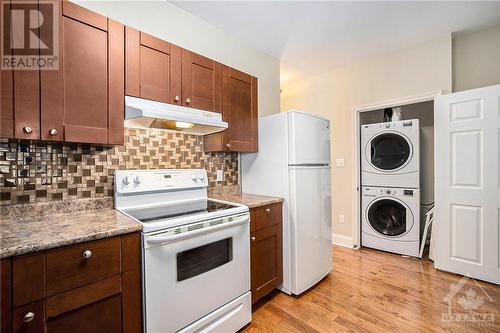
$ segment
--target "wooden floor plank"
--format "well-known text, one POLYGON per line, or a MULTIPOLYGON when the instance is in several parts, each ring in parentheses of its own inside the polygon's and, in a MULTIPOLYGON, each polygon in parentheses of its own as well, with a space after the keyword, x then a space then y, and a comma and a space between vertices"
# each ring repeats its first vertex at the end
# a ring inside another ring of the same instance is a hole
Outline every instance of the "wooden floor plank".
MULTIPOLYGON (((473 289, 483 302, 475 312, 493 314, 495 318, 494 324, 489 326, 476 326, 469 323, 459 326, 455 323, 448 325, 442 319, 443 314, 448 313, 448 304, 443 300, 450 290, 450 284, 455 284, 461 280, 461 276, 436 270, 431 261, 416 259, 364 248, 357 250, 340 247, 333 247, 333 271, 318 284, 300 296, 290 296, 277 291, 266 297, 254 307, 253 322, 241 331, 246 333, 277 332, 377 332, 410 332, 414 333, 451 332, 500 332, 500 286, 478 281, 469 280, 459 296, 463 296, 468 289, 473 289), (488 295, 480 295, 482 288, 488 295)), ((454 312, 462 313, 466 311, 454 300, 452 308, 454 312)))

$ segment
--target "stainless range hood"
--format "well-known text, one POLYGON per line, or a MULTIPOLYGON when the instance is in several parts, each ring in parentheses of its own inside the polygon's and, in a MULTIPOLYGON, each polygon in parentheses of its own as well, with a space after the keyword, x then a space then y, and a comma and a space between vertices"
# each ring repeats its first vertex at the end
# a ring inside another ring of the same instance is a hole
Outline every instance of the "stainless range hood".
POLYGON ((188 134, 203 135, 219 132, 227 128, 228 124, 222 120, 222 115, 218 113, 159 102, 129 96, 125 96, 125 127, 154 128, 164 129, 176 131, 188 134))

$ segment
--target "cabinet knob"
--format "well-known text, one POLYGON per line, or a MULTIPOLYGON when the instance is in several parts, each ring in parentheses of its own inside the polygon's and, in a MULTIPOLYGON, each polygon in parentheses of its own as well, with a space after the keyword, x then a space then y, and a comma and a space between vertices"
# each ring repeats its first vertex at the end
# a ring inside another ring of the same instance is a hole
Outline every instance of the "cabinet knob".
POLYGON ((255 241, 256 239, 256 237, 254 236, 252 236, 250 237, 251 241, 255 241))
POLYGON ((228 143, 228 145, 227 143, 225 147, 227 148, 225 149, 230 149, 231 147, 232 146, 228 143))
POLYGON ((57 129, 53 128, 49 130, 49 134, 52 136, 54 136, 58 134, 58 133, 57 129))
POLYGON ((187 98, 186 101, 187 104, 191 103, 191 99, 189 98, 187 98))
POLYGON ((33 130, 32 129, 29 125, 24 127, 23 126, 23 131, 27 134, 31 134, 33 130))
POLYGON ((29 312, 25 314, 23 318, 23 321, 26 323, 30 322, 35 318, 35 314, 33 312, 29 312))
POLYGON ((270 208, 266 208, 265 211, 265 212, 269 214, 270 212, 270 208))
POLYGON ((82 255, 84 259, 89 259, 92 255, 93 254, 91 250, 85 250, 82 255))
POLYGON ((180 98, 177 94, 174 98, 174 101, 177 102, 181 99, 180 98))

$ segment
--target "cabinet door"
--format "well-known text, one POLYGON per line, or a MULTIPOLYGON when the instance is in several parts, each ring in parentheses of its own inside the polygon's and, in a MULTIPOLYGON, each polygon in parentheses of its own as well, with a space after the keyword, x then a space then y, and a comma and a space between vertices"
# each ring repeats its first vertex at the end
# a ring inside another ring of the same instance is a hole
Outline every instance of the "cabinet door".
POLYGON ((9 333, 11 329, 11 306, 12 308, 11 299, 12 295, 11 278, 11 264, 10 259, 5 259, 0 262, 0 320, 0 333, 9 333))
POLYGON ((63 1, 60 22, 60 59, 58 71, 41 71, 41 113, 42 139, 57 140, 103 144, 123 144, 124 90, 124 26, 112 20, 67 1, 63 1))
MULTIPOLYGON (((0 100, 0 137, 8 138, 31 139, 39 139, 40 132, 39 115, 39 89, 40 85, 39 72, 36 68, 35 70, 0 70, 0 87, 1 91, 0 100)), ((21 4, 17 4, 13 1, 3 0, 0 3, 2 12, 1 14, 3 19, 5 9, 10 8, 15 9, 16 5, 24 6, 21 4)), ((10 20, 10 15, 5 15, 6 19, 10 20)), ((37 34, 39 29, 33 29, 37 34)))
POLYGON ((228 122, 228 128, 222 132, 204 136, 204 148, 205 152, 222 151, 249 152, 258 152, 258 137, 257 80, 256 78, 226 66, 223 66, 223 115, 224 121, 228 122))
POLYGON ((251 282, 252 302, 254 303, 273 290, 282 283, 283 278, 282 259, 282 233, 281 224, 255 231, 251 237, 251 282))
POLYGON ((257 152, 258 147, 257 136, 257 123, 258 119, 257 108, 257 79, 249 75, 228 67, 224 67, 223 93, 223 113, 225 120, 229 123, 229 127, 224 135, 224 143, 227 148, 232 151, 245 152, 257 152))
POLYGON ((27 305, 15 308, 12 313, 12 333, 44 333, 45 317, 45 311, 44 300, 32 303, 27 305))
POLYGON ((181 104, 181 48, 164 41, 160 39, 126 26, 126 94, 132 96, 173 104, 181 104))
MULTIPOLYGON (((14 102, 13 79, 13 72, 10 70, 0 70, 0 138, 14 138, 14 107, 13 100, 14 102)), ((4 18, 4 10, 10 7, 10 0, 0 0, 0 17, 4 18)))
POLYGON ((222 113, 222 64, 187 50, 182 49, 182 105, 203 110, 222 113))
POLYGON ((0 138, 14 138, 14 107, 13 100, 14 102, 13 79, 13 72, 9 70, 0 70, 0 138))

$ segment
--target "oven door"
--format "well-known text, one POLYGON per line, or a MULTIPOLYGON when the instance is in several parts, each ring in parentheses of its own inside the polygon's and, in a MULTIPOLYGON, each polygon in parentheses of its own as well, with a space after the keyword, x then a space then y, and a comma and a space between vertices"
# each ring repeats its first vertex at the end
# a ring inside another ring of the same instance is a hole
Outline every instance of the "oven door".
POLYGON ((174 332, 180 329, 242 295, 250 290, 249 213, 186 225, 156 233, 144 235, 144 280, 146 329, 148 333, 167 332, 174 332))

